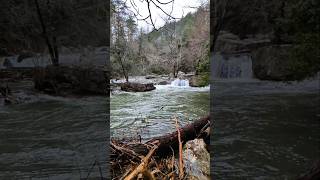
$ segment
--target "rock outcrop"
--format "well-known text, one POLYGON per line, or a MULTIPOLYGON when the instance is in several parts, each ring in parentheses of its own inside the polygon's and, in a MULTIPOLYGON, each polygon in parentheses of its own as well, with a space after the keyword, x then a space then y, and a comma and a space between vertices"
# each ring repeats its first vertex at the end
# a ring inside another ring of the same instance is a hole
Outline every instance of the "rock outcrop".
POLYGON ((45 93, 59 95, 79 94, 84 95, 106 95, 108 92, 107 76, 106 72, 102 69, 91 67, 67 67, 61 66, 57 67, 49 66, 49 67, 37 69, 34 76, 34 81, 35 89, 42 91, 45 93))
POLYGON ((271 46, 267 46, 259 48, 251 52, 253 61, 252 64, 253 71, 255 78, 257 78, 261 80, 271 80, 280 81, 291 80, 290 77, 292 76, 292 72, 290 69, 290 57, 289 51, 292 46, 288 45, 275 45, 271 46))
POLYGON ((157 88, 153 85, 153 83, 142 84, 138 83, 134 83, 126 82, 128 83, 123 83, 119 86, 121 86, 121 90, 123 91, 132 92, 142 92, 151 91, 157 88))

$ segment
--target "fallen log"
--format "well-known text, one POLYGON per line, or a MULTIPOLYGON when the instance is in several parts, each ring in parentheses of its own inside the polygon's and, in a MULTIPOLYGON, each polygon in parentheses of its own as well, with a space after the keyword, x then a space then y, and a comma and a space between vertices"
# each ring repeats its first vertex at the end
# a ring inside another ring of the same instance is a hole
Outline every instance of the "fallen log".
MULTIPOLYGON (((144 143, 131 143, 123 144, 126 148, 131 150, 140 155, 145 155, 149 152, 149 148, 153 146, 155 142, 159 142, 158 148, 157 149, 155 153, 158 156, 163 156, 167 154, 171 154, 172 153, 172 149, 178 149, 179 147, 179 143, 178 130, 171 133, 161 136, 153 138, 144 143)), ((205 127, 210 128, 208 124, 210 123, 210 116, 208 116, 199 119, 191 123, 179 128, 180 136, 181 136, 181 140, 183 144, 188 141, 197 138, 201 137, 199 138, 209 139, 209 134, 206 133, 203 128, 205 127)), ((122 143, 120 142, 116 142, 120 144, 122 143)))
MULTIPOLYGON (((184 145, 184 143, 190 140, 192 140, 200 136, 201 137, 203 127, 210 123, 210 115, 206 117, 202 118, 195 121, 180 128, 179 128, 181 139, 184 145)), ((158 155, 169 153, 171 153, 171 148, 176 149, 180 146, 179 145, 178 131, 173 131, 175 132, 151 139, 145 144, 148 144, 158 140, 160 144, 156 153, 158 155)), ((205 138, 210 138, 208 137, 202 137, 205 138)))
MULTIPOLYGON (((140 163, 144 159, 149 161, 150 158, 144 158, 148 157, 148 153, 152 152, 153 158, 158 161, 161 161, 161 159, 165 159, 171 156, 174 157, 174 150, 178 150, 180 145, 180 152, 183 145, 188 141, 196 138, 200 138, 209 139, 209 135, 208 130, 210 127, 210 117, 208 116, 197 120, 180 128, 176 126, 177 130, 171 133, 161 136, 153 138, 147 142, 135 141, 125 142, 113 140, 110 143, 111 155, 110 157, 113 175, 113 177, 127 177, 128 172, 134 172, 130 177, 136 176, 138 171, 139 173, 146 168, 146 163, 140 163), (131 171, 134 166, 137 171, 131 171), (155 145, 158 148, 154 149, 155 145)), ((167 172, 166 176, 170 174, 173 170, 166 165, 162 167, 163 172, 167 172), (163 169, 163 167, 167 167, 167 169, 163 169)), ((181 167, 179 175, 180 175, 180 179, 183 175, 183 166, 180 161, 179 167, 181 167)), ((150 164, 149 168, 155 166, 150 164)), ((182 154, 181 152, 177 154, 182 154)))

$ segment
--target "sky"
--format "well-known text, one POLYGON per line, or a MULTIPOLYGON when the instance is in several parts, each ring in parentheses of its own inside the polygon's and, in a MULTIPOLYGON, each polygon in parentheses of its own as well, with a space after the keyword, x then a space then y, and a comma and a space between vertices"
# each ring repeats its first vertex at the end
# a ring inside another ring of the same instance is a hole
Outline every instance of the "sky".
MULTIPOLYGON (((156 4, 169 14, 172 10, 172 17, 179 18, 186 15, 190 12, 195 12, 197 8, 191 8, 194 7, 199 7, 204 0, 174 0, 173 3, 173 12, 172 9, 172 3, 166 4, 161 4, 157 2, 157 0, 153 0, 156 4)), ((127 0, 127 4, 131 10, 137 14, 137 10, 141 16, 138 16, 139 19, 142 19, 148 16, 149 14, 148 8, 146 0, 131 0, 127 0), (134 4, 130 2, 134 1, 135 7, 136 8, 133 8, 134 4)), ((167 19, 168 17, 167 15, 158 8, 151 2, 150 8, 153 21, 157 29, 165 24, 165 22, 163 18, 167 19)), ((145 20, 138 20, 137 25, 138 23, 138 28, 142 27, 145 31, 149 31, 150 32, 153 28, 153 27, 150 22, 150 19, 145 20)), ((166 3, 172 1, 170 0, 158 0, 162 3, 166 3)))

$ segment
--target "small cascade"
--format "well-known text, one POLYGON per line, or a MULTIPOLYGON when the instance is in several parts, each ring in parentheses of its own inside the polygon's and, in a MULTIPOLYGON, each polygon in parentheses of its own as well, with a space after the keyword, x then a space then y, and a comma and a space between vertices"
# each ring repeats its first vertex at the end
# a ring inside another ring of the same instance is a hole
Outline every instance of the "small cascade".
POLYGON ((171 82, 171 86, 188 87, 189 87, 189 81, 188 80, 180 79, 175 79, 175 80, 171 82))
POLYGON ((251 57, 247 54, 237 54, 225 55, 217 54, 212 57, 211 70, 212 76, 215 78, 232 78, 247 79, 251 79, 253 76, 252 66, 252 62, 251 57))

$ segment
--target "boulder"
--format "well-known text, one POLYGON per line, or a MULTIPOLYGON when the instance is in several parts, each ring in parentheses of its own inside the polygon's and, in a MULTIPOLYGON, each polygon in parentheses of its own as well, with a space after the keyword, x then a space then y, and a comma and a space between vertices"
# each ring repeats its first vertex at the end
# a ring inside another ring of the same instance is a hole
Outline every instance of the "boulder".
POLYGON ((128 83, 122 83, 121 85, 121 89, 122 91, 133 92, 143 92, 150 91, 156 89, 154 85, 153 84, 153 83, 142 84, 138 83, 132 83, 126 82, 128 83))
POLYGON ((157 84, 160 85, 165 85, 170 84, 166 81, 161 81, 157 84))
POLYGON ((292 72, 290 69, 290 49, 293 47, 290 45, 274 45, 272 46, 267 46, 259 48, 253 51, 252 52, 252 64, 253 72, 255 77, 261 80, 269 80, 282 81, 291 80, 290 77, 292 77, 292 72))
POLYGON ((187 141, 187 142, 184 147, 183 154, 183 158, 187 175, 187 179, 197 180, 201 180, 210 179, 210 155, 206 148, 206 145, 203 139, 195 139, 193 140, 187 141))
POLYGON ((207 75, 196 75, 189 78, 189 86, 194 87, 201 87, 208 86, 209 84, 209 78, 208 80, 209 76, 207 75))
POLYGON ((49 66, 49 67, 37 69, 35 72, 34 79, 35 89, 42 91, 49 94, 62 95, 76 94, 87 95, 105 95, 109 90, 107 82, 106 73, 101 69, 93 67, 82 67, 78 66, 74 67, 58 66, 59 67, 49 66))

